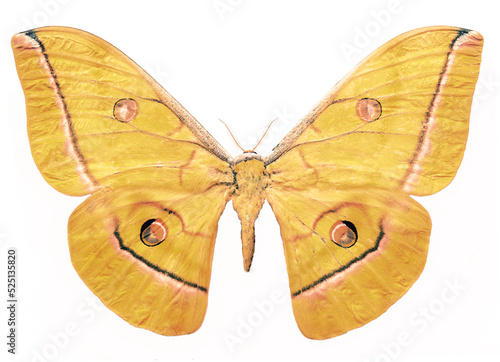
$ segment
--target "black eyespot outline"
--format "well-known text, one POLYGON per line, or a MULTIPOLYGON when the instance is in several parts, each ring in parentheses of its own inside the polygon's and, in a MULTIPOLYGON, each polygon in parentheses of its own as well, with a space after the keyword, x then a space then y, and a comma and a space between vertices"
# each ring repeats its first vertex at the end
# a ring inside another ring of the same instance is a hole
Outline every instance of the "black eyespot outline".
POLYGON ((335 244, 345 249, 351 248, 353 246, 357 243, 358 239, 358 233, 356 228, 354 224, 351 222, 347 220, 341 220, 341 222, 354 232, 355 236, 354 242, 350 245, 348 246, 344 246, 332 240, 335 244))
MULTIPOLYGON (((372 120, 368 121, 370 123, 375 121, 379 119, 381 116, 383 112, 383 109, 381 104, 378 100, 373 98, 366 97, 359 100, 358 103, 365 100, 372 100, 378 103, 380 108, 380 113, 377 118, 376 118, 372 120)), ((357 106, 358 108, 358 105, 357 106)))
POLYGON ((134 117, 127 121, 119 119, 117 116, 115 112, 116 112, 116 107, 119 102, 130 100, 132 101, 139 107, 138 103, 134 98, 130 98, 123 98, 116 101, 113 107, 113 114, 114 118, 120 122, 124 123, 128 123, 134 120, 137 116, 139 112, 139 108, 137 113, 134 117))
POLYGON ((155 244, 148 243, 148 242, 144 240, 143 235, 144 231, 149 227, 155 222, 159 219, 150 219, 143 223, 142 227, 141 225, 140 238, 142 242, 142 243, 148 247, 154 247, 160 245, 162 242, 166 240, 167 239, 164 239, 155 244))

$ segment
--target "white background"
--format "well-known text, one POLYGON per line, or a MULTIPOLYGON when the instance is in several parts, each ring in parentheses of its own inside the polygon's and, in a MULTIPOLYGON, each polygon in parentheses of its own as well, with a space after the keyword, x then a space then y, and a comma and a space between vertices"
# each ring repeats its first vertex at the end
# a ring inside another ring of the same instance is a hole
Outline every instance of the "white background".
POLYGON ((1 361, 154 361, 231 359, 240 360, 285 359, 343 361, 471 361, 498 361, 500 333, 499 146, 499 97, 500 89, 498 12, 490 1, 289 1, 146 1, 82 1, 60 0, 12 1, 0 5, 1 50, 0 207, 0 276, 0 341, 1 361), (470 124, 470 135, 463 163, 454 182, 439 194, 419 199, 432 216, 433 225, 428 262, 422 275, 409 292, 382 316, 363 327, 328 341, 311 341, 302 336, 293 319, 278 224, 266 203, 256 224, 256 252, 251 273, 243 272, 238 218, 229 203, 221 220, 216 244, 208 311, 203 326, 193 335, 168 338, 131 326, 101 305, 73 270, 67 246, 66 225, 70 213, 83 199, 61 195, 45 183, 31 158, 26 132, 24 100, 9 44, 13 33, 44 25, 66 25, 89 31, 114 44, 154 76, 233 155, 240 153, 218 118, 227 122, 244 147, 250 147, 272 119, 279 117, 258 152, 265 155, 302 116, 361 59, 382 44, 405 31, 428 25, 453 25, 478 30, 485 38, 483 61, 470 124), (18 251, 18 355, 7 354, 6 273, 6 250, 13 245, 18 251), (274 297, 273 310, 264 316, 256 305, 274 297), (256 326, 244 331, 240 325, 249 321, 256 326), (357 51, 349 55, 344 51, 347 47, 357 51), (69 337, 67 328, 75 330, 69 337))

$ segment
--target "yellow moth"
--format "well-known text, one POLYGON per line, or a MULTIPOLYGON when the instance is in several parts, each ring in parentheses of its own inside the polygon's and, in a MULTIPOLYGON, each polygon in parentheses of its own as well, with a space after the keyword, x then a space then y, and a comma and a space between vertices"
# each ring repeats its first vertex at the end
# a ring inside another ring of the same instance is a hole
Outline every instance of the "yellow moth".
POLYGON ((179 103, 134 62, 107 42, 91 34, 71 28, 47 27, 17 34, 11 39, 18 73, 26 96, 28 130, 33 158, 47 183, 66 195, 90 195, 70 216, 68 231, 72 263, 83 281, 105 305, 131 324, 165 335, 191 334, 201 326, 206 312, 213 254, 218 221, 229 199, 241 220, 244 268, 249 271, 254 253, 254 223, 265 200, 270 204, 281 229, 294 316, 301 331, 307 337, 320 340, 337 336, 377 318, 406 293, 419 276, 425 264, 431 228, 429 213, 409 195, 431 195, 446 187, 456 174, 465 149, 472 98, 479 71, 483 38, 478 32, 452 27, 431 27, 410 31, 391 40, 367 57, 327 94, 274 149, 267 158, 250 151, 233 158, 179 103))

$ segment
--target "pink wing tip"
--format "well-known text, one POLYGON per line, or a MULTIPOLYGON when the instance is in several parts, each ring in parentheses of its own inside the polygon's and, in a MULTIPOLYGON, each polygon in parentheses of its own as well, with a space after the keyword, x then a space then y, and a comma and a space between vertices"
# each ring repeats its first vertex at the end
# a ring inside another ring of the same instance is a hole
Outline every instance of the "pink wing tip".
POLYGON ((32 49, 38 48, 41 46, 40 45, 36 40, 24 33, 18 33, 13 36, 11 42, 13 48, 32 49))
POLYGON ((473 31, 470 31, 458 38, 454 45, 453 49, 469 47, 472 48, 477 47, 481 47, 483 42, 483 37, 479 32, 475 31, 471 30, 473 31))

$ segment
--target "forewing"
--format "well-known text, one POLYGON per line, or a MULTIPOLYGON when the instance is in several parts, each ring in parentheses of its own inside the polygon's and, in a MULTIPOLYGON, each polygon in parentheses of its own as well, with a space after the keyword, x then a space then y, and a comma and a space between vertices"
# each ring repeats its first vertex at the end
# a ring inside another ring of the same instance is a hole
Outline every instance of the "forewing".
POLYGON ((123 179, 135 178, 142 169, 162 167, 181 169, 187 165, 209 169, 211 173, 230 172, 227 163, 231 158, 223 148, 210 136, 206 130, 145 72, 124 54, 108 43, 89 33, 71 28, 47 27, 20 33, 13 37, 12 43, 17 69, 26 98, 29 138, 33 157, 40 171, 49 184, 57 190, 69 195, 84 195, 117 182, 116 174, 123 179))
POLYGON ((411 31, 395 38, 378 49, 364 60, 321 101, 318 105, 275 149, 266 162, 275 182, 286 182, 292 187, 300 187, 305 182, 328 182, 361 186, 370 185, 401 190, 413 195, 430 195, 440 190, 451 182, 461 162, 468 133, 468 124, 473 94, 479 71, 483 36, 476 32, 458 28, 442 27, 432 27, 411 31))

